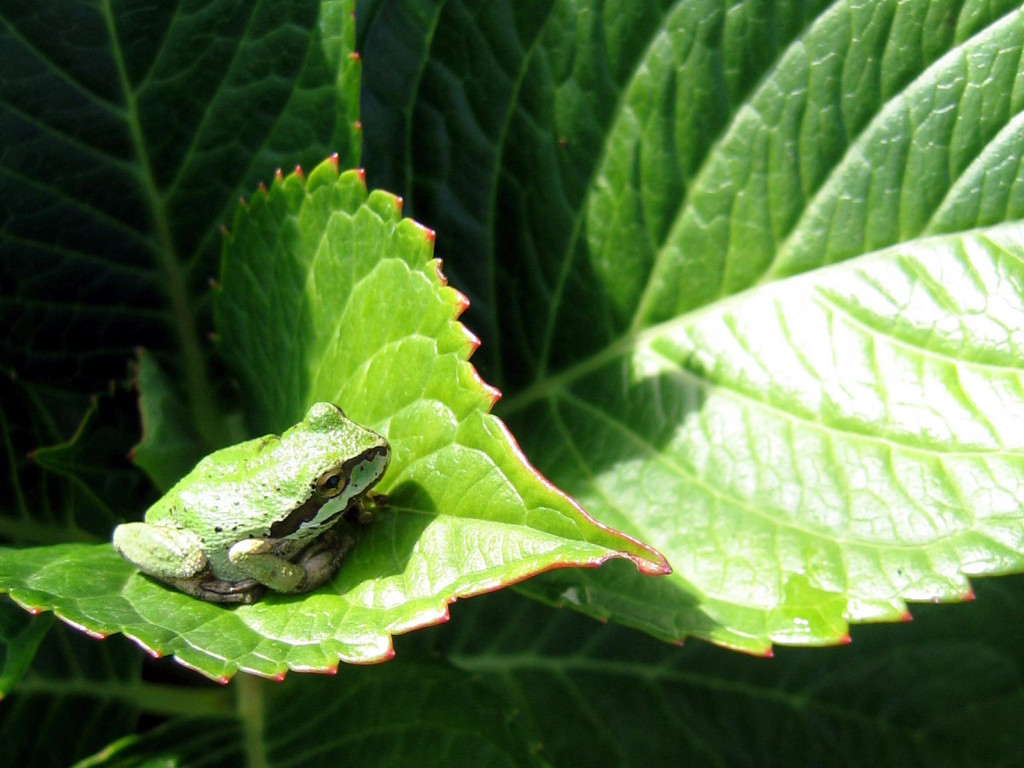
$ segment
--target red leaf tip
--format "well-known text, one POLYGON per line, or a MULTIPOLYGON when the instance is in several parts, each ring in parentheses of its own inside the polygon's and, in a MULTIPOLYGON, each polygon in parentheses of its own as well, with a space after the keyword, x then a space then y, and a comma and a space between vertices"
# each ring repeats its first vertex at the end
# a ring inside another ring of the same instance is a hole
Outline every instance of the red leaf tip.
POLYGON ((296 165, 296 166, 293 172, 297 177, 303 180, 305 179, 304 172, 300 165, 296 165))
POLYGON ((361 57, 359 53, 360 52, 354 51, 349 55, 349 57, 352 61, 357 62, 361 61, 361 57))
POLYGON ((335 153, 331 154, 328 160, 334 167, 337 173, 339 166, 339 155, 336 151, 335 153))
POLYGON ((274 175, 275 181, 279 181, 283 179, 283 173, 281 168, 277 168, 274 175))

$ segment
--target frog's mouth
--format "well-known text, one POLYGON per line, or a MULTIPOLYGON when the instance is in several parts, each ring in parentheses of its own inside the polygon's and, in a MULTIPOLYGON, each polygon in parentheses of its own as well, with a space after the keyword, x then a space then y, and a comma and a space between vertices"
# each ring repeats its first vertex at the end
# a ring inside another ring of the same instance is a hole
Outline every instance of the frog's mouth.
POLYGON ((329 527, 357 500, 378 482, 389 462, 390 456, 386 448, 382 447, 350 459, 341 466, 341 473, 350 480, 338 495, 330 498, 321 497, 314 492, 309 499, 283 519, 273 524, 270 529, 270 537, 275 538, 287 538, 304 528, 309 534, 329 527))

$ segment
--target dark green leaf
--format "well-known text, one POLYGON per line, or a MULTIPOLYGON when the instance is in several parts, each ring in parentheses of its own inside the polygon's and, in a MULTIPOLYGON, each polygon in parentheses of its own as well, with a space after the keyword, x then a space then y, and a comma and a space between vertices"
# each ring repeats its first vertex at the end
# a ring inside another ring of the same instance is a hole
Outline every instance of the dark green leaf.
MULTIPOLYGON (((59 624, 52 628, 40 645, 31 669, 9 696, 0 701, 0 765, 64 768, 74 761, 92 753, 110 741, 132 731, 136 727, 142 698, 139 680, 139 661, 127 642, 116 638, 101 644, 59 624)), ((37 623, 43 616, 32 620, 37 623)))
POLYGON ((182 719, 147 734, 117 743, 80 765, 128 768, 171 763, 179 768, 235 764, 289 766, 357 765, 372 768, 407 766, 531 766, 544 764, 536 756, 537 742, 523 728, 519 717, 505 701, 460 672, 438 663, 394 663, 384 667, 344 669, 336 679, 294 678, 282 684, 248 681, 238 694, 242 699, 238 719, 182 719))
POLYGON ((132 461, 145 471, 161 491, 166 491, 189 471, 204 455, 200 439, 190 427, 187 410, 177 396, 170 381, 150 354, 143 351, 139 354, 136 381, 139 394, 138 400, 142 424, 142 438, 132 451, 132 461))
POLYGON ((0 146, 5 147, 0 163, 0 279, 3 358, 26 376, 80 389, 99 389, 110 378, 120 378, 136 345, 167 353, 184 344, 184 376, 198 376, 202 353, 195 339, 195 301, 215 272, 222 225, 228 221, 238 195, 281 166, 315 162, 331 152, 341 152, 346 164, 359 162, 359 133, 357 121, 359 62, 353 56, 352 2, 189 0, 181 3, 120 6, 79 2, 54 3, 13 0, 0 9, 0 46, 4 53, 4 77, 0 79, 0 146))
POLYGON ((399 640, 399 653, 404 657, 427 645, 496 690, 517 707, 524 726, 540 736, 544 756, 553 766, 636 767, 657 765, 860 766, 1012 766, 1019 761, 1017 714, 1024 702, 1021 661, 1024 656, 1024 580, 1018 577, 979 584, 977 602, 962 606, 918 606, 912 625, 856 627, 852 645, 809 652, 783 648, 771 659, 750 658, 701 643, 673 647, 611 624, 599 625, 570 611, 552 611, 508 592, 454 607, 452 623, 399 640))
POLYGON ((51 625, 52 616, 32 617, 17 608, 7 600, 0 603, 0 699, 7 694, 25 673, 31 663, 37 648, 51 625))

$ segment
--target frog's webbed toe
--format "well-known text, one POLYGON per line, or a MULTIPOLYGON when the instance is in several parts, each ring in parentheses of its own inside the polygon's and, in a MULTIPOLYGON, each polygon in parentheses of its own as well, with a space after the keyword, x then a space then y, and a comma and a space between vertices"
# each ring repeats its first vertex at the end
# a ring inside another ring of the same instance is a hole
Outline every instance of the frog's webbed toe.
POLYGON ((167 583, 188 595, 210 602, 225 604, 251 604, 261 597, 265 591, 265 587, 254 579, 247 579, 236 581, 223 580, 210 576, 185 579, 167 580, 167 583))

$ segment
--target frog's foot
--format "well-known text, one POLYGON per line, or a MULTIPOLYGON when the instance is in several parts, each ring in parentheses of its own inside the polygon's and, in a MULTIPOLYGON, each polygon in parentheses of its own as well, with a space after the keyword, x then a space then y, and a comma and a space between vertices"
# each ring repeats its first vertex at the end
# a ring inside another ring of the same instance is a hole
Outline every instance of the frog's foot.
POLYGON ((280 540, 267 538, 253 538, 242 540, 232 545, 228 552, 228 557, 231 562, 254 580, 278 592, 293 593, 304 591, 305 571, 298 565, 276 554, 274 549, 280 540))
POLYGON ((371 492, 367 496, 353 504, 344 514, 345 520, 350 523, 356 523, 360 525, 366 525, 373 521, 375 514, 376 508, 386 505, 387 501, 387 497, 383 494, 371 492))
POLYGON ((338 570, 342 562, 355 543, 355 539, 349 535, 344 535, 331 530, 322 535, 301 553, 296 563, 305 572, 305 586, 299 591, 306 591, 314 589, 329 581, 338 570))
POLYGON ((300 593, 312 590, 324 583, 337 571, 345 555, 354 543, 352 537, 339 535, 331 531, 327 531, 300 553, 294 562, 286 559, 275 553, 280 540, 267 538, 242 540, 231 547, 228 554, 230 561, 254 579, 276 591, 284 593, 300 593))
POLYGON ((233 605, 238 604, 250 604, 256 601, 265 591, 265 587, 254 579, 247 579, 236 581, 221 580, 211 576, 186 579, 178 579, 166 580, 168 584, 189 595, 209 602, 233 605))

